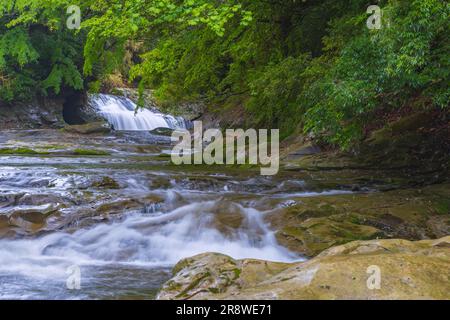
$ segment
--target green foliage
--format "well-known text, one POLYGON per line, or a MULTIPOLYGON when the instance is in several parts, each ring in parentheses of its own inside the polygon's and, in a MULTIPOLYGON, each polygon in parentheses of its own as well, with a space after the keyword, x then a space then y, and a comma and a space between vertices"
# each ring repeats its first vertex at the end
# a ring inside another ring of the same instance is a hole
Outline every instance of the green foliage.
POLYGON ((298 1, 268 2, 241 1, 243 10, 252 12, 252 19, 243 27, 240 19, 231 18, 223 25, 225 30, 220 36, 205 25, 187 29, 183 28, 157 34, 156 39, 141 56, 141 61, 131 69, 131 80, 140 79, 141 85, 156 89, 157 98, 168 103, 201 99, 212 104, 227 104, 228 99, 244 105, 251 116, 254 125, 280 128, 283 136, 287 136, 300 126, 305 132, 325 141, 348 148, 364 136, 364 128, 375 120, 374 116, 380 108, 395 110, 402 107, 416 97, 422 97, 428 107, 447 107, 449 102, 449 37, 445 34, 449 26, 449 4, 440 0, 412 1, 400 0, 382 1, 382 30, 369 30, 366 26, 368 2, 360 0, 338 2, 334 1, 302 2, 298 1))
POLYGON ((300 94, 304 89, 305 83, 305 79, 302 73, 310 61, 309 55, 305 54, 295 58, 289 57, 278 63, 268 65, 253 76, 253 80, 249 84, 251 97, 247 103, 248 110, 255 114, 257 123, 263 126, 280 128, 283 134, 291 133, 302 119, 301 107, 300 94))
POLYGON ((36 0, 3 0, 0 7, 0 99, 8 101, 29 99, 38 94, 43 95, 60 93, 62 86, 78 89, 83 89, 83 79, 79 70, 82 63, 81 50, 84 37, 76 36, 65 27, 65 11, 69 2, 64 0, 50 0, 46 1, 36 0))
POLYGON ((86 89, 94 91, 105 89, 107 82, 111 83, 111 74, 121 81, 126 78, 141 91, 150 87, 161 102, 169 104, 201 100, 211 105, 241 105, 245 107, 253 126, 280 128, 283 138, 300 129, 316 138, 348 149, 363 136, 366 128, 376 121, 375 115, 381 110, 394 111, 418 100, 426 108, 446 108, 449 104, 449 42, 450 4, 441 0, 383 0, 377 2, 382 9, 382 29, 370 31, 366 25, 367 0, 322 1, 274 0, 65 0, 3 0, 0 5, 0 99, 11 100, 49 94, 60 94, 65 88, 86 89), (65 27, 67 6, 80 5, 82 16, 82 30, 72 31, 65 27))
MULTIPOLYGON (((243 11, 237 0, 214 1, 208 0, 185 0, 181 1, 165 0, 116 0, 108 1, 102 0, 100 1, 88 1, 82 5, 92 11, 91 17, 83 22, 83 27, 89 30, 84 50, 85 61, 84 70, 85 74, 89 75, 96 74, 102 76, 116 69, 122 62, 125 46, 129 41, 147 39, 146 44, 151 46, 161 38, 166 38, 169 33, 173 35, 179 32, 205 27, 219 37, 224 35, 226 23, 237 15, 241 16, 241 25, 247 25, 251 20, 251 14, 247 11, 243 11)), ((159 59, 158 52, 143 57, 159 59)), ((155 66, 148 66, 143 68, 155 69, 155 66)), ((166 61, 167 65, 173 62, 166 61)), ((140 73, 136 69, 134 73, 140 73)))
POLYGON ((437 0, 417 1, 390 1, 383 9, 383 27, 379 30, 369 30, 361 23, 364 19, 351 19, 344 17, 335 21, 331 26, 330 36, 324 42, 330 44, 328 55, 334 59, 329 69, 323 72, 321 78, 308 87, 304 100, 307 104, 308 110, 305 115, 306 123, 305 128, 306 132, 313 132, 330 142, 339 144, 348 149, 356 139, 361 138, 364 125, 373 121, 374 110, 381 106, 389 106, 398 108, 411 101, 412 97, 419 96, 427 98, 431 101, 428 106, 446 107, 449 103, 449 62, 448 58, 449 40, 445 34, 449 26, 450 4, 437 0), (359 32, 349 37, 344 27, 350 20, 355 22, 354 28, 359 32), (333 43, 341 44, 337 51, 333 43))

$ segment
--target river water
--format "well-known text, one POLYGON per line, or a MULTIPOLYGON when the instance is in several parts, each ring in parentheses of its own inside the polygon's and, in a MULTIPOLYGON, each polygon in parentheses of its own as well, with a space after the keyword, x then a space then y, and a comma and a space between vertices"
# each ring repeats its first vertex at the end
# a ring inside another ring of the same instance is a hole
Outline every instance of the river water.
POLYGON ((301 197, 351 192, 344 189, 336 190, 328 189, 317 180, 304 174, 282 171, 275 177, 259 176, 259 170, 202 166, 196 167, 173 166, 163 154, 171 149, 169 138, 151 135, 146 131, 117 131, 102 136, 79 136, 55 130, 0 131, 0 149, 13 148, 30 148, 40 154, 0 154, 0 299, 152 299, 163 282, 171 277, 171 269, 180 259, 206 252, 217 252, 227 254, 235 258, 253 258, 287 262, 304 259, 278 245, 273 231, 265 220, 267 214, 301 201, 301 197), (81 289, 70 290, 66 284, 74 266, 80 270, 81 289), (101 150, 105 155, 80 155, 79 149, 101 150))

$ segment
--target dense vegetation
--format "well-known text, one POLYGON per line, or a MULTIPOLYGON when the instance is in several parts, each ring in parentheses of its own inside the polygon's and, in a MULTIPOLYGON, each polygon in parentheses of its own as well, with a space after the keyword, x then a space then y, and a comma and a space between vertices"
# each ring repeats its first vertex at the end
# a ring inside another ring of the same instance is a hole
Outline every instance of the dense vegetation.
POLYGON ((123 81, 141 88, 151 88, 162 103, 202 100, 212 105, 226 107, 243 106, 251 116, 252 125, 281 128, 284 138, 297 130, 303 130, 323 140, 346 148, 363 136, 365 128, 375 122, 380 112, 394 112, 403 108, 446 108, 450 101, 449 51, 450 4, 444 0, 389 0, 376 2, 382 9, 382 29, 369 30, 366 25, 368 7, 372 2, 363 0, 260 0, 2 0, 0 8, 0 99, 8 101, 28 98, 38 95, 59 94, 64 88, 99 90, 123 81), (67 7, 75 4, 81 7, 82 22, 80 31, 66 28, 67 7))

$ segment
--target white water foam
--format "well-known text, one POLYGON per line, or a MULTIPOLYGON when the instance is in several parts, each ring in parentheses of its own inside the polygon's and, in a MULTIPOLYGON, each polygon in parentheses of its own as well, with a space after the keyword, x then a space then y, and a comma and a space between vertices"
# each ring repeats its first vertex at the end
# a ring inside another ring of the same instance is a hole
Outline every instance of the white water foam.
POLYGON ((233 230, 231 234, 224 235, 215 228, 214 215, 220 205, 219 201, 206 201, 186 205, 167 213, 157 212, 150 214, 137 214, 128 216, 125 220, 109 224, 99 224, 92 228, 79 230, 72 234, 59 232, 31 240, 0 240, 0 274, 18 274, 35 278, 46 278, 65 277, 66 268, 71 265, 87 265, 120 264, 152 267, 173 265, 181 259, 205 252, 217 252, 229 255, 236 259, 251 258, 286 262, 300 259, 277 243, 274 234, 263 221, 263 213, 251 208, 245 208, 233 202, 231 210, 244 216, 241 230, 233 230))

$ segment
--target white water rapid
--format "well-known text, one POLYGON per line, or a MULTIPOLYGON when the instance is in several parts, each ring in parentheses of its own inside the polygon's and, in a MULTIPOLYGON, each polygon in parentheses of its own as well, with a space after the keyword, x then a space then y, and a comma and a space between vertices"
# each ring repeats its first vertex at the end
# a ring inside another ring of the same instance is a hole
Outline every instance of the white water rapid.
POLYGON ((101 116, 105 118, 113 127, 116 130, 122 131, 125 130, 130 131, 145 130, 149 131, 158 128, 185 129, 187 125, 186 120, 181 117, 177 117, 156 112, 143 108, 137 108, 136 104, 128 98, 104 94, 99 94, 91 97, 91 102, 101 116))

